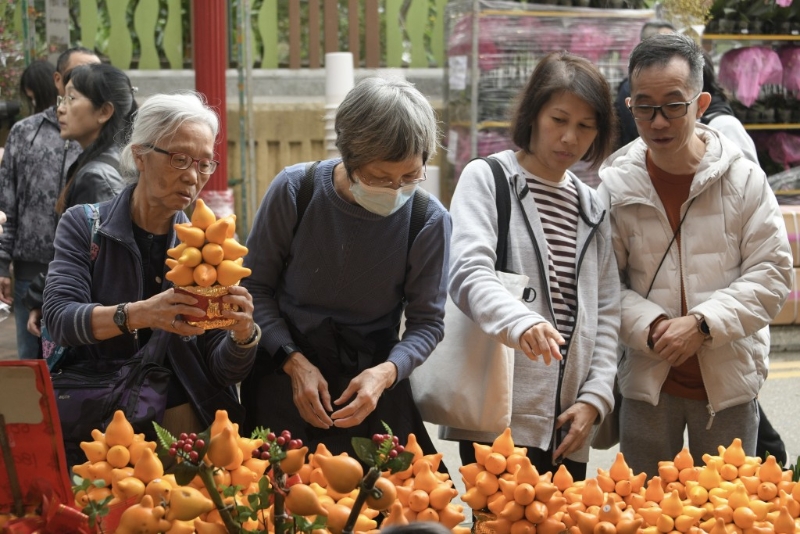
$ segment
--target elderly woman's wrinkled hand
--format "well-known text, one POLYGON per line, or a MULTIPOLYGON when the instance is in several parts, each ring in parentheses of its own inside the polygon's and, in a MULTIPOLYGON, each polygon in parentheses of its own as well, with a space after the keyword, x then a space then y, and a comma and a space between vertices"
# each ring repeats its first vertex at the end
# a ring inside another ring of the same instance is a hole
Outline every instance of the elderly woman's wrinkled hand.
POLYGON ((334 406, 342 407, 330 415, 335 427, 348 428, 356 426, 365 420, 368 415, 374 411, 381 396, 385 390, 393 385, 397 377, 397 367, 391 362, 384 362, 376 366, 365 370, 351 380, 348 386, 338 399, 334 401, 334 406))
POLYGON ((163 292, 155 295, 147 300, 131 304, 129 310, 130 324, 132 328, 157 328, 184 336, 201 335, 205 332, 202 328, 188 324, 183 318, 188 317, 194 317, 201 318, 205 316, 205 311, 195 306, 198 300, 190 295, 176 292, 173 287, 163 292))
POLYGON ((224 328, 232 331, 234 336, 238 339, 244 340, 252 338, 254 330, 253 312, 254 308, 252 297, 248 290, 241 286, 230 286, 228 289, 229 294, 221 298, 223 302, 236 305, 239 311, 227 310, 223 310, 222 315, 227 318, 231 318, 237 320, 234 324, 224 328))

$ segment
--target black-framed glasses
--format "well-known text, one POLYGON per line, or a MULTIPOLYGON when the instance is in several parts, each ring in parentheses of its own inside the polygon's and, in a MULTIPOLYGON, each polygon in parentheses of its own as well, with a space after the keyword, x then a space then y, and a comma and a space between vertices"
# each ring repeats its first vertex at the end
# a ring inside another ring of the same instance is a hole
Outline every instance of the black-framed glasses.
MULTIPOLYGON (((382 188, 389 188, 396 189, 397 187, 392 179, 388 178, 365 178, 363 174, 359 173, 358 178, 368 186, 382 188)), ((409 179, 401 179, 398 186, 401 187, 419 184, 427 179, 427 175, 426 173, 427 169, 426 165, 423 165, 422 176, 417 178, 409 179)))
POLYGON ((187 170, 192 164, 196 163, 198 172, 205 175, 213 174, 220 162, 206 158, 194 158, 188 154, 176 152, 171 152, 152 145, 142 145, 158 153, 170 156, 170 166, 178 170, 187 170))
POLYGON ((668 120, 680 118, 684 116, 688 113, 688 107, 695 102, 702 92, 700 92, 690 100, 685 102, 674 102, 658 106, 646 105, 627 106, 636 121, 651 121, 655 119, 656 113, 660 111, 663 117, 668 120))

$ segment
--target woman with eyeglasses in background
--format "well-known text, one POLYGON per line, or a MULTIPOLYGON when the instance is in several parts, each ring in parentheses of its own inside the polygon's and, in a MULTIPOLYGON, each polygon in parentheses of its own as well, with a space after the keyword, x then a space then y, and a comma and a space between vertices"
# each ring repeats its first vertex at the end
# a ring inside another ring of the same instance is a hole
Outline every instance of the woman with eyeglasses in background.
POLYGON ((120 147, 125 144, 130 131, 131 117, 137 108, 133 88, 128 77, 119 69, 107 64, 93 64, 76 67, 66 76, 65 97, 59 97, 57 111, 62 139, 75 140, 81 145, 83 152, 67 172, 65 184, 56 205, 56 211, 63 214, 69 207, 79 204, 98 202, 109 199, 122 190, 124 182, 118 170, 120 147))
MULTIPOLYGON (((238 306, 239 311, 221 310, 222 317, 236 319, 234 325, 206 331, 185 321, 204 316, 194 297, 174 291, 173 284, 165 279, 167 250, 179 244, 173 227, 188 220, 183 211, 193 203, 215 170, 214 149, 219 127, 218 115, 195 93, 150 96, 134 117, 129 143, 121 150, 120 170, 132 183, 112 200, 99 204, 99 224, 94 242, 87 212, 82 205, 68 209, 60 221, 55 238, 55 252, 44 293, 44 321, 55 343, 71 348, 60 368, 86 375, 87 379, 109 373, 148 351, 166 355, 163 365, 172 371, 164 414, 153 414, 153 419, 174 434, 203 431, 213 420, 216 410, 226 409, 232 421, 243 423, 243 415, 234 386, 246 377, 255 356, 260 332, 252 317, 253 302, 246 288, 233 285, 222 301, 238 306)), ((60 415, 70 466, 82 459, 79 442, 91 440, 91 429, 80 416, 87 410, 98 409, 97 405, 78 408, 60 415)), ((149 423, 135 430, 152 436, 153 428, 149 423)), ((92 411, 91 422, 98 418, 92 411)))
POLYGON ((425 178, 425 166, 437 149, 437 121, 428 100, 408 82, 368 78, 351 90, 338 108, 335 121, 336 145, 342 158, 287 167, 275 178, 263 199, 247 242, 250 251, 244 262, 254 272, 242 283, 253 293, 256 320, 264 333, 255 367, 242 386, 242 401, 247 410, 247 433, 258 425, 289 432, 312 448, 321 441, 334 453, 346 451, 353 455, 350 437, 387 433, 380 421, 386 421, 402 444, 413 431, 427 454, 434 450, 412 398, 408 378, 412 370, 423 362, 442 338, 451 219, 439 201, 418 187, 425 178), (405 312, 405 328, 401 339, 398 329, 405 312))

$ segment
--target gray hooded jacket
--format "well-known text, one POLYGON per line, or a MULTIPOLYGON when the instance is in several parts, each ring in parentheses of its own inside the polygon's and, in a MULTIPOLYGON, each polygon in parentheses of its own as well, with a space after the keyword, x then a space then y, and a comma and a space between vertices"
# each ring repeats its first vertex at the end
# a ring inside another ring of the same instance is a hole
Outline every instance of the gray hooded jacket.
MULTIPOLYGON (((548 365, 530 360, 520 349, 520 337, 529 328, 546 320, 554 325, 546 265, 547 245, 533 197, 528 194, 526 182, 518 173, 518 165, 513 151, 509 150, 494 155, 502 164, 510 181, 511 207, 508 246, 508 270, 527 275, 535 296, 528 303, 515 299, 502 285, 495 272, 498 215, 495 200, 496 194, 493 175, 484 161, 472 161, 463 171, 451 203, 452 228, 449 294, 460 310, 477 322, 483 331, 515 350, 511 429, 516 443, 548 450, 552 442, 558 398, 562 412, 578 401, 586 403, 598 410, 600 420, 613 409, 614 401, 612 391, 616 371, 620 286, 612 244, 609 218, 595 192, 570 173, 578 191, 580 203, 577 236, 576 278, 578 289, 578 303, 575 327, 565 360, 548 365), (523 218, 523 210, 533 228, 535 241, 531 240, 523 218)), ((450 428, 443 428, 443 438, 492 442, 496 435, 450 428)), ((588 461, 589 443, 588 439, 583 448, 570 455, 570 459, 582 462, 588 461)))

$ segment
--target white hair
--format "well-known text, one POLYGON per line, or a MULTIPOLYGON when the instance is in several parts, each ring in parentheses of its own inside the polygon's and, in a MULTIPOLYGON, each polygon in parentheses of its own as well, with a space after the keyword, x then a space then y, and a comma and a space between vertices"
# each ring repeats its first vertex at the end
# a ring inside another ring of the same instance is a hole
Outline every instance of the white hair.
MULTIPOLYGON (((206 124, 210 129, 215 140, 219 131, 219 119, 217 113, 208 106, 203 95, 194 91, 172 94, 157 94, 150 97, 140 106, 133 120, 131 135, 127 144, 121 151, 120 160, 120 170, 121 174, 132 181, 137 181, 139 172, 134 162, 132 146, 137 145, 141 147, 158 144, 161 139, 174 135, 185 122, 206 124)), ((144 147, 139 153, 145 153, 151 149, 144 147)))

